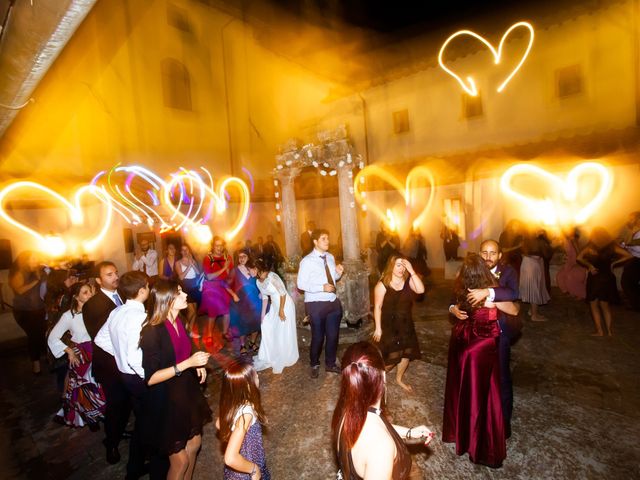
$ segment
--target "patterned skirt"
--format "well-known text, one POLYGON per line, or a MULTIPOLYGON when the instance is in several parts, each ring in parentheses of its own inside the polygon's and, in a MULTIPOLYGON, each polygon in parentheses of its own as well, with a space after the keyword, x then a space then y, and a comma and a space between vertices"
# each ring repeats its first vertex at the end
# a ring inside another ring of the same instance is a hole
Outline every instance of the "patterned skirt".
POLYGON ((64 392, 62 398, 62 407, 57 414, 65 424, 74 427, 81 427, 87 424, 96 423, 104 418, 105 408, 105 397, 101 386, 93 378, 91 369, 92 361, 92 342, 84 342, 74 346, 75 352, 81 363, 74 367, 69 368, 64 392))

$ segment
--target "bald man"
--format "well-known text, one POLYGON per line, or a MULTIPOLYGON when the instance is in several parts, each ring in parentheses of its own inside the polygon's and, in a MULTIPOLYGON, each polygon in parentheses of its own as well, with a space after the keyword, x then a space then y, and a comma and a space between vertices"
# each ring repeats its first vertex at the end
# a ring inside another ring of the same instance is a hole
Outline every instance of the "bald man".
MULTIPOLYGON (((516 301, 519 297, 519 284, 517 272, 509 265, 500 262, 502 255, 498 241, 489 239, 482 242, 479 253, 492 273, 498 280, 499 287, 491 288, 470 290, 468 298, 473 304, 481 304, 488 300, 492 302, 509 301, 516 301)), ((507 439, 511 434, 511 419, 513 407, 513 393, 510 366, 510 352, 511 344, 516 340, 520 333, 519 329, 514 327, 518 322, 510 322, 507 314, 499 312, 499 323, 501 332, 499 340, 499 353, 501 388, 501 400, 505 425, 505 432, 507 439)), ((466 319, 468 314, 458 309, 457 305, 450 305, 449 312, 459 319, 466 319)))

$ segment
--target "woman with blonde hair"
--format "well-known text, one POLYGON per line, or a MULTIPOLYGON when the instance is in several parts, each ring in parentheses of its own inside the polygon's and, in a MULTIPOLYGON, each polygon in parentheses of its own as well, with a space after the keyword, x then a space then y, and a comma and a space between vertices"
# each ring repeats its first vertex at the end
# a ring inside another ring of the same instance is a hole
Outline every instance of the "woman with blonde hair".
POLYGON ((178 313, 187 307, 187 295, 176 282, 159 279, 154 285, 150 297, 151 301, 150 316, 141 334, 140 346, 142 350, 145 380, 149 388, 147 393, 143 434, 145 441, 155 455, 169 455, 170 466, 167 479, 192 479, 197 454, 200 449, 203 425, 211 419, 211 411, 197 381, 204 383, 206 376, 205 366, 209 358, 209 353, 198 351, 192 353, 193 346, 178 313))

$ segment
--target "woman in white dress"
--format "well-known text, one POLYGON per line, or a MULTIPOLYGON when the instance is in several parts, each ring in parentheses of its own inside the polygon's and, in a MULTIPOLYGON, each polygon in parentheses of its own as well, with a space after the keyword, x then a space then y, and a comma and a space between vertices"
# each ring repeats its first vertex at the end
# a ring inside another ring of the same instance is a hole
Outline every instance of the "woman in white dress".
POLYGON ((282 281, 278 275, 268 269, 264 261, 260 259, 255 264, 257 271, 257 285, 262 295, 261 327, 262 339, 257 357, 254 362, 255 370, 263 370, 272 367, 273 373, 280 374, 283 369, 296 363, 299 357, 297 341, 295 306, 282 281), (268 313, 266 313, 267 305, 269 298, 272 302, 268 313))

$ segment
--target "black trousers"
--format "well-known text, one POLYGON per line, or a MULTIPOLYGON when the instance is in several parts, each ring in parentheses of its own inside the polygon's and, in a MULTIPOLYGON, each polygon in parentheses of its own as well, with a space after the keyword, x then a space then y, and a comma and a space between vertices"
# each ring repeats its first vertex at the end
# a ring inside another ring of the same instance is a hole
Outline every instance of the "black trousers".
POLYGON ((93 347, 94 356, 93 361, 93 370, 96 380, 102 385, 105 395, 106 404, 105 417, 105 446, 108 448, 118 447, 129 418, 131 412, 132 406, 129 394, 126 389, 120 373, 117 368, 116 362, 114 357, 94 344, 93 347))
POLYGON ((36 361, 40 359, 42 355, 46 352, 47 345, 45 336, 47 327, 46 320, 46 312, 44 309, 38 310, 14 310, 13 313, 15 319, 19 326, 23 329, 27 336, 29 357, 32 361, 36 361))
MULTIPOLYGON (((129 447, 129 459, 127 465, 127 476, 133 478, 137 478, 143 471, 146 456, 150 456, 149 471, 149 476, 151 480, 160 479, 166 479, 169 466, 168 457, 151 452, 144 437, 143 425, 148 420, 144 418, 145 414, 145 402, 148 389, 144 380, 137 375, 121 373, 122 381, 131 400, 135 417, 135 423, 134 430, 129 447)), ((159 418, 152 420, 161 422, 166 420, 159 418)))
POLYGON ((325 357, 325 366, 332 367, 336 365, 336 359, 340 324, 343 312, 341 303, 337 298, 332 302, 327 301, 315 302, 305 302, 306 310, 310 318, 311 332, 310 365, 314 367, 320 364, 319 360, 323 345, 326 338, 325 357))

